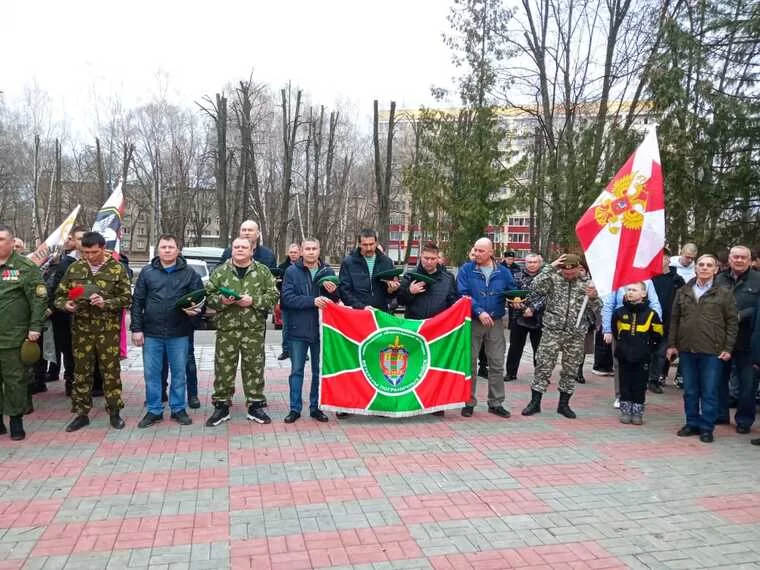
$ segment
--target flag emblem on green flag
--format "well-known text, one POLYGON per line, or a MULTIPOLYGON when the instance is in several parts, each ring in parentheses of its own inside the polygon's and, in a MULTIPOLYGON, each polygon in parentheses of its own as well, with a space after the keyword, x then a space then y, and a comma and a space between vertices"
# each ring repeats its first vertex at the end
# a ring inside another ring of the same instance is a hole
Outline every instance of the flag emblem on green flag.
POLYGON ((471 383, 470 338, 471 300, 464 297, 448 309, 430 319, 420 320, 405 319, 377 310, 358 310, 331 303, 321 311, 321 350, 320 409, 396 417, 407 416, 460 407, 469 400, 471 383))

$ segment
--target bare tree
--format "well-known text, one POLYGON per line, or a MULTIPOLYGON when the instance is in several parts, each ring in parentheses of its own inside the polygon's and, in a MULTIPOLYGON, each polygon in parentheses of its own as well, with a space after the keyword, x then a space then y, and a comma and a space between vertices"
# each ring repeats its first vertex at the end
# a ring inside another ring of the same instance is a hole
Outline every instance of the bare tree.
POLYGON ((294 155, 297 135, 300 125, 300 112, 302 97, 302 91, 297 88, 294 108, 290 84, 287 89, 283 88, 281 94, 282 128, 283 145, 281 198, 280 205, 280 223, 279 232, 274 244, 275 250, 280 256, 284 256, 288 238, 288 231, 290 220, 290 204, 294 155))
POLYGON ((379 114, 378 101, 374 99, 373 108, 373 134, 374 156, 375 188, 378 206, 377 219, 377 227, 379 242, 386 245, 388 241, 388 228, 390 221, 390 199, 393 155, 393 141, 395 126, 395 114, 396 102, 391 100, 387 129, 384 177, 383 173, 383 164, 381 160, 379 133, 379 114))

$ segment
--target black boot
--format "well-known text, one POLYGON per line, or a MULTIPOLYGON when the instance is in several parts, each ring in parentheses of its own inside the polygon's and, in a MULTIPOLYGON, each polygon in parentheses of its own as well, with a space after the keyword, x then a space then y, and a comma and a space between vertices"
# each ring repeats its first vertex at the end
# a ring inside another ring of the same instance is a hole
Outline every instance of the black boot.
POLYGON ((523 416, 529 416, 541 412, 541 405, 542 393, 533 389, 531 392, 531 400, 527 406, 521 412, 523 416))
POLYGON ((4 435, 7 434, 7 430, 4 423, 1 414, 0 417, 0 435, 4 435))
POLYGON ((21 414, 16 416, 10 416, 10 436, 11 440, 18 441, 25 439, 26 434, 23 428, 23 423, 21 414))
POLYGON ((572 395, 564 392, 560 392, 560 396, 558 405, 557 412, 567 418, 571 419, 575 419, 576 415, 573 411, 569 406, 569 401, 572 395))
POLYGON ((124 420, 120 416, 120 412, 117 410, 110 413, 109 422, 112 428, 119 430, 124 428, 125 424, 124 420))

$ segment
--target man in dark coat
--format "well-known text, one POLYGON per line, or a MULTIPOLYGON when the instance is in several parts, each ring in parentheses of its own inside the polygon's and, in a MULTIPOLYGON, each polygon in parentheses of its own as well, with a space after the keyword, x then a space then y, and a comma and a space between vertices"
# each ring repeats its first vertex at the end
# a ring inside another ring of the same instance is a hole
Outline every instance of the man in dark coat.
POLYGON ((362 229, 359 236, 359 247, 344 259, 341 265, 339 274, 340 284, 339 290, 341 299, 345 305, 353 308, 360 309, 371 306, 389 313, 391 300, 397 293, 401 283, 397 278, 381 280, 376 277, 380 273, 394 268, 393 261, 379 250, 375 229, 362 229))
POLYGON ((760 273, 751 269, 751 250, 745 246, 739 245, 731 248, 728 258, 729 269, 716 276, 715 281, 718 286, 727 288, 733 292, 738 313, 738 331, 731 355, 730 363, 725 366, 718 393, 719 407, 716 423, 729 423, 729 381, 732 367, 735 367, 738 383, 737 407, 735 415, 736 431, 740 434, 748 434, 755 420, 756 412, 755 396, 757 387, 753 366, 751 350, 751 341, 755 320, 755 312, 760 294, 760 273))
POLYGON ((292 423, 300 418, 302 409, 302 390, 307 352, 311 353, 311 371, 312 375, 309 400, 310 416, 320 422, 328 421, 327 416, 318 408, 319 396, 320 352, 319 310, 329 303, 339 300, 336 283, 322 278, 334 277, 334 270, 320 261, 320 244, 316 238, 307 238, 301 243, 302 258, 286 270, 283 281, 281 300, 284 309, 288 311, 288 322, 292 366, 289 378, 290 396, 290 411, 285 419, 285 423, 292 423))
MULTIPOLYGON (((664 252, 663 259, 663 273, 651 279, 661 306, 663 327, 664 329, 663 338, 668 339, 670 321, 673 305, 677 292, 685 283, 683 279, 678 273, 675 267, 670 267, 670 256, 664 252)), ((663 393, 661 386, 664 382, 670 364, 665 357, 667 342, 660 342, 653 353, 649 367, 649 378, 648 387, 651 392, 659 394, 663 393)))
POLYGON ((433 243, 427 243, 422 248, 419 263, 415 270, 417 274, 425 276, 433 281, 429 283, 422 280, 415 280, 414 276, 406 274, 402 280, 398 296, 399 303, 405 307, 405 317, 412 319, 424 319, 432 317, 453 305, 459 297, 454 276, 438 263, 439 257, 439 248, 433 243))
POLYGON ((189 293, 203 289, 201 278, 179 254, 180 248, 176 236, 166 234, 158 239, 158 255, 141 271, 135 288, 131 310, 132 341, 136 346, 143 346, 143 361, 145 374, 147 413, 138 424, 138 428, 147 428, 163 419, 162 387, 161 374, 163 358, 167 359, 171 373, 169 400, 171 418, 181 425, 190 425, 192 422, 186 411, 186 372, 190 343, 189 338, 193 331, 192 319, 200 313, 200 308, 193 307, 182 309, 176 306, 177 302, 189 293))
MULTIPOLYGON (((301 255, 301 251, 300 247, 297 243, 293 243, 288 248, 286 259, 276 267, 279 271, 276 277, 277 289, 281 292, 285 272, 290 266, 295 264, 299 259, 301 255)), ((279 360, 285 360, 290 357, 289 350, 289 337, 287 321, 288 316, 287 311, 280 302, 280 306, 282 323, 282 353, 276 358, 279 360)))
MULTIPOLYGON (((246 220, 241 224, 239 232, 239 237, 249 239, 251 242, 253 250, 252 256, 254 261, 264 264, 271 269, 275 269, 277 266, 275 254, 269 249, 259 243, 260 235, 259 224, 251 220, 246 220)), ((231 246, 224 250, 219 263, 220 266, 231 257, 231 246)))

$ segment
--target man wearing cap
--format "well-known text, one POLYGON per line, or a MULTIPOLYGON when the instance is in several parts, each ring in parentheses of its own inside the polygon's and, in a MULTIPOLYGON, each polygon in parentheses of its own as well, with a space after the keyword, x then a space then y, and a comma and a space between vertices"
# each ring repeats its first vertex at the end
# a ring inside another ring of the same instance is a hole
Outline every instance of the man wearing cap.
POLYGON ((201 278, 179 254, 180 249, 177 238, 167 233, 158 239, 158 256, 142 269, 135 286, 131 311, 131 321, 132 341, 135 346, 143 346, 143 360, 146 389, 147 413, 138 424, 138 428, 146 428, 163 420, 162 386, 161 375, 163 359, 167 359, 171 375, 169 402, 171 419, 182 425, 189 425, 193 422, 186 412, 186 372, 189 348, 189 338, 193 331, 192 318, 200 314, 199 303, 193 303, 187 308, 177 307, 178 302, 187 295, 203 289, 201 278))
POLYGON ((513 276, 515 276, 522 271, 521 267, 515 261, 516 256, 515 252, 510 250, 506 250, 503 254, 503 259, 501 263, 504 267, 508 269, 512 272, 513 276))
POLYGON ((25 340, 36 343, 40 336, 46 309, 47 293, 39 268, 32 262, 16 252, 13 245, 14 235, 9 226, 0 223, 0 313, 3 319, 3 327, 0 327, 0 436, 8 433, 1 415, 9 415, 11 439, 17 441, 25 438, 22 418, 27 405, 26 369, 22 361, 21 348, 25 340))
POLYGON ((471 417, 476 404, 477 362, 481 345, 485 346, 488 363, 488 411, 502 418, 508 418, 512 415, 503 405, 505 398, 503 371, 506 345, 505 336, 506 294, 515 288, 512 273, 494 259, 492 242, 486 238, 479 238, 473 246, 474 260, 466 263, 461 267, 457 275, 457 287, 460 295, 472 297, 472 342, 471 346, 472 374, 470 399, 461 412, 464 417, 471 417))
POLYGON ((129 307, 131 300, 131 288, 127 273, 122 264, 114 259, 105 249, 105 238, 97 232, 86 232, 81 239, 81 258, 70 265, 56 291, 55 308, 72 313, 72 339, 75 371, 72 395, 72 412, 77 415, 66 428, 67 433, 76 431, 90 424, 88 415, 92 405, 92 390, 95 361, 103 377, 106 405, 113 429, 122 429, 125 425, 119 411, 124 405, 121 397, 122 389, 120 374, 120 338, 122 310, 129 307))
MULTIPOLYGON (((246 220, 241 225, 239 231, 239 237, 247 239, 251 242, 252 250, 252 258, 259 263, 263 264, 271 269, 275 269, 277 266, 275 254, 268 248, 259 243, 260 237, 260 231, 258 223, 252 220, 246 220)), ((224 250, 220 260, 220 264, 231 258, 232 247, 229 247, 224 250)))
POLYGON ((379 250, 375 229, 365 229, 360 230, 359 241, 359 247, 342 261, 339 273, 341 299, 346 306, 359 309, 363 309, 369 306, 389 312, 392 298, 397 294, 400 284, 398 278, 379 279, 377 275, 394 269, 393 261, 379 250))
POLYGON ((265 412, 264 379, 265 356, 264 349, 267 312, 273 308, 279 297, 270 268, 254 260, 251 255, 251 242, 246 238, 236 238, 232 245, 232 257, 213 272, 207 285, 207 304, 217 311, 217 330, 215 350, 215 369, 213 401, 215 410, 206 422, 206 427, 215 427, 230 419, 229 410, 235 390, 235 378, 239 361, 241 361, 242 382, 248 408, 248 419, 265 425, 272 422, 265 412))
POLYGON ((303 256, 285 271, 282 288, 281 301, 284 309, 288 311, 287 325, 290 335, 291 358, 292 368, 288 381, 290 390, 290 410, 284 421, 291 424, 300 418, 302 409, 302 390, 307 352, 311 353, 311 381, 309 403, 311 417, 320 422, 328 422, 328 417, 318 408, 319 396, 320 353, 319 311, 329 303, 339 301, 334 270, 320 260, 320 242, 314 238, 306 238, 302 243, 300 251, 303 256))
POLYGON ((582 277, 579 257, 574 254, 563 254, 549 266, 545 266, 531 284, 532 294, 545 296, 542 337, 538 352, 534 379, 531 386, 532 395, 530 403, 522 410, 522 415, 529 416, 541 411, 541 399, 546 390, 560 351, 562 354, 562 365, 558 387, 560 396, 557 413, 571 419, 577 416, 568 405, 574 391, 579 367, 585 355, 584 342, 587 331, 586 320, 582 317, 580 326, 576 326, 581 311, 596 311, 602 306, 596 290, 587 277, 582 277), (587 307, 583 307, 585 298, 588 298, 587 307))

